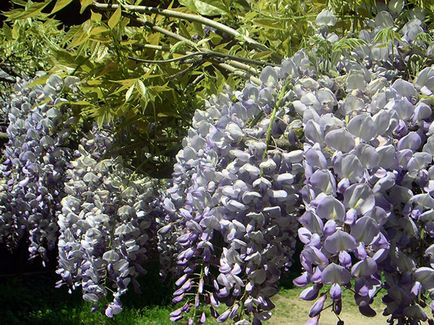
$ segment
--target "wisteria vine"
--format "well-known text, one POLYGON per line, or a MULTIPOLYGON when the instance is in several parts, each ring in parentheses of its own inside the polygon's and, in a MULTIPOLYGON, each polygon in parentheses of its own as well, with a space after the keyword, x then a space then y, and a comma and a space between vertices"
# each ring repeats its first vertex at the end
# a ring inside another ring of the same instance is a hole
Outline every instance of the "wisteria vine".
MULTIPOLYGON (((342 289, 351 290, 362 315, 375 316, 371 303, 382 289, 385 293, 382 299, 391 324, 413 324, 430 319, 424 308, 429 304, 434 313, 433 226, 433 154, 432 97, 434 89, 434 68, 424 65, 413 81, 409 80, 408 62, 414 51, 425 51, 429 58, 434 45, 425 41, 423 23, 415 15, 400 31, 402 36, 386 47, 377 36, 382 29, 394 27, 393 15, 385 11, 379 13, 350 50, 341 51, 333 66, 316 56, 317 48, 299 52, 276 68, 266 67, 261 74, 259 86, 248 83, 240 93, 228 91, 208 102, 206 110, 196 112, 191 129, 177 157, 172 187, 166 193, 164 204, 167 215, 163 223, 161 249, 177 256, 177 265, 171 265, 171 271, 179 274, 173 301, 182 305, 170 315, 172 320, 188 319, 189 323, 203 323, 206 319, 205 307, 209 305, 211 314, 219 323, 230 319, 234 322, 259 324, 270 317, 273 304, 270 299, 276 292, 282 269, 290 264, 296 235, 304 245, 300 258, 304 273, 293 282, 298 286, 307 287, 301 294, 301 299, 314 300, 320 296, 311 309, 309 324, 317 324, 327 300, 341 325, 342 289)), ((337 19, 326 9, 317 18, 318 38, 332 46, 340 38, 330 31, 337 19)))
POLYGON ((283 152, 271 144, 267 146, 265 138, 284 136, 285 122, 274 124, 272 119, 281 118, 281 110, 287 91, 287 85, 282 86, 277 83, 278 75, 271 67, 261 75, 262 87, 248 86, 241 92, 219 96, 211 100, 207 110, 197 112, 183 150, 177 156, 173 185, 168 191, 164 202, 168 215, 164 231, 175 228, 171 235, 178 234, 176 243, 178 248, 177 264, 183 275, 176 282, 178 288, 174 294, 174 302, 186 302, 183 306, 171 314, 171 319, 176 320, 186 317, 192 322, 205 322, 206 314, 202 307, 205 303, 211 305, 211 313, 220 323, 230 319, 238 321, 251 314, 255 322, 268 319, 273 305, 269 298, 278 291, 277 283, 283 267, 290 267, 294 248, 300 201, 298 181, 301 177, 303 169, 302 160, 303 152, 295 146, 293 151, 283 152), (251 123, 256 114, 271 114, 275 116, 263 120, 258 126, 251 123), (228 307, 220 314, 216 308, 223 303, 228 307), (231 100, 232 95, 239 99, 235 104, 231 100))
POLYGON ((20 80, 16 85, 16 92, 12 94, 4 109, 7 114, 9 122, 7 133, 9 140, 4 151, 5 159, 2 166, 2 174, 6 182, 0 205, 0 241, 6 244, 11 249, 15 247, 20 239, 28 234, 30 258, 40 255, 45 261, 47 257, 47 250, 55 249, 57 238, 57 217, 60 210, 60 200, 63 195, 63 186, 65 179, 65 171, 71 155, 70 150, 67 146, 70 129, 73 119, 66 114, 66 108, 60 104, 67 101, 62 96, 62 92, 66 91, 73 92, 77 79, 73 77, 69 77, 64 80, 56 75, 51 75, 45 85, 31 87, 31 81, 20 80))
POLYGON ((58 285, 66 284, 72 289, 81 287, 83 298, 96 308, 104 303, 106 316, 113 317, 122 310, 121 297, 131 284, 138 289, 137 277, 145 273, 147 259, 157 238, 162 275, 176 277, 173 303, 180 306, 169 315, 172 321, 186 320, 189 324, 205 323, 210 315, 219 322, 229 321, 238 325, 259 324, 270 318, 274 305, 271 299, 277 292, 282 273, 291 267, 297 238, 304 246, 299 256, 303 271, 293 284, 305 288, 300 295, 303 300, 315 301, 310 310, 308 324, 318 324, 323 310, 330 307, 341 325, 342 290, 351 290, 361 313, 366 316, 376 316, 371 304, 381 297, 389 324, 434 324, 434 134, 433 111, 434 81, 434 48, 432 31, 427 31, 420 12, 410 11, 407 23, 397 28, 394 22, 396 12, 381 11, 356 38, 338 37, 332 30, 338 19, 325 9, 316 19, 318 30, 314 39, 322 45, 300 51, 277 67, 267 67, 261 72, 259 85, 248 82, 242 91, 227 91, 208 100, 204 109, 196 112, 182 149, 177 155, 171 184, 157 204, 156 184, 148 178, 139 177, 127 169, 120 158, 112 158, 108 153, 113 140, 108 130, 93 128, 74 152, 69 138, 74 119, 65 110, 63 91, 76 91, 77 78, 52 75, 43 86, 32 86, 30 81, 20 81, 5 109, 9 118, 8 138, 0 183, 0 241, 12 248, 28 233, 30 257, 47 256, 47 249, 58 248, 58 285), (394 38, 384 41, 391 32, 394 38))
POLYGON ((66 196, 61 201, 62 211, 58 219, 60 234, 58 244, 58 273, 62 278, 57 285, 67 284, 73 289, 81 286, 84 300, 93 303, 95 310, 99 307, 98 303, 105 303, 107 297, 113 300, 105 306, 105 314, 111 318, 122 310, 120 297, 125 293, 131 283, 135 289, 139 290, 138 276, 146 274, 145 264, 152 249, 152 240, 155 236, 155 222, 153 214, 155 195, 155 184, 150 179, 136 177, 125 167, 120 159, 104 156, 112 144, 112 138, 107 131, 94 128, 75 153, 76 158, 67 172, 67 181, 65 185, 66 196))

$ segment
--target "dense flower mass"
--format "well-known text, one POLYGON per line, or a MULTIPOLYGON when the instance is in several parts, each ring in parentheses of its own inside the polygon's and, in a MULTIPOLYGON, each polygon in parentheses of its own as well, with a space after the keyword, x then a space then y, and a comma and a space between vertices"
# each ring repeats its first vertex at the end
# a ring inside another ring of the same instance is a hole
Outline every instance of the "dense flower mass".
POLYGON ((60 104, 66 100, 61 97, 61 92, 67 90, 71 91, 77 81, 76 78, 70 77, 64 80, 53 74, 48 79, 45 85, 32 87, 29 81, 21 81, 17 83, 15 92, 7 103, 4 109, 9 121, 7 132, 9 139, 4 153, 5 157, 2 168, 2 173, 6 183, 2 194, 0 208, 0 241, 13 248, 22 237, 28 234, 29 240, 29 250, 31 258, 38 255, 46 259, 46 250, 55 248, 57 237, 57 216, 60 211, 60 200, 62 196, 66 165, 70 156, 70 151, 67 147, 71 121, 60 104))
POLYGON ((423 100, 414 85, 400 78, 394 80, 382 79, 383 86, 375 92, 375 98, 383 98, 383 103, 373 102, 372 97, 366 94, 370 87, 382 77, 371 73, 365 87, 358 88, 360 103, 359 110, 339 111, 340 106, 331 120, 329 115, 316 111, 314 107, 306 107, 303 116, 310 115, 305 121, 305 173, 306 183, 303 194, 306 211, 300 218, 299 238, 306 246, 301 255, 301 262, 306 272, 295 283, 303 285, 310 282, 315 285, 302 294, 307 299, 314 298, 323 284, 331 284, 330 296, 335 306, 340 306, 341 287, 351 287, 350 279, 354 278, 355 299, 362 313, 369 316, 375 313, 369 306, 380 288, 384 288, 387 292, 383 299, 387 307, 386 313, 397 319, 426 320, 427 317, 417 303, 424 304, 425 296, 433 287, 432 280, 426 280, 434 274, 432 268, 428 270, 428 257, 423 256, 433 238, 432 221, 428 216, 432 211, 427 203, 430 199, 430 180, 429 171, 432 165, 432 153, 430 146, 431 107, 423 100), (413 287, 415 291, 414 295, 402 294, 411 291, 413 287), (423 278, 424 286, 419 282, 423 278), (385 282, 380 278, 385 275, 385 282))
MULTIPOLYGON (((221 322, 231 319, 243 325, 249 318, 255 325, 268 318, 273 305, 269 298, 275 293, 282 268, 290 264, 296 234, 305 246, 299 257, 305 272, 293 282, 299 286, 311 285, 302 292, 301 299, 313 300, 320 296, 310 311, 311 323, 317 323, 327 300, 338 318, 342 307, 342 290, 351 289, 362 314, 372 316, 376 313, 370 306, 380 290, 384 290, 385 313, 391 323, 411 324, 430 319, 424 307, 431 303, 433 310, 434 282, 433 254, 434 231, 432 186, 433 180, 433 154, 432 97, 434 90, 434 68, 425 65, 432 60, 433 44, 425 42, 423 24, 416 14, 401 30, 401 36, 385 47, 378 35, 385 29, 394 27, 393 15, 381 11, 350 49, 341 50, 338 57, 319 59, 317 47, 305 52, 301 51, 277 68, 266 67, 262 72, 260 85, 247 84, 241 92, 228 92, 209 101, 206 110, 196 112, 191 129, 177 157, 172 187, 167 191, 164 204, 167 214, 161 233, 167 248, 177 253, 179 278, 173 301, 183 305, 171 314, 173 321, 188 318, 191 323, 205 321, 204 305, 210 305, 211 315, 221 322), (417 52, 425 53, 429 59, 421 63, 412 81, 408 61, 417 52), (216 308, 223 302, 226 306, 220 314, 216 308), (298 231, 294 221, 301 223, 298 231)), ((332 48, 339 49, 339 38, 328 30, 337 21, 331 12, 325 11, 317 19, 319 29, 317 38, 332 48)))
POLYGON ((145 274, 145 265, 151 246, 150 241, 154 236, 154 221, 151 215, 155 196, 153 183, 147 179, 134 177, 131 172, 124 167, 120 159, 105 157, 105 151, 110 147, 112 140, 107 131, 94 129, 75 153, 76 158, 67 172, 67 179, 64 192, 68 195, 61 200, 62 211, 58 219, 60 234, 58 243, 59 263, 57 272, 62 278, 58 285, 65 283, 73 288, 81 286, 84 300, 91 302, 95 305, 111 291, 113 300, 105 309, 105 314, 111 318, 122 310, 120 296, 126 292, 130 282, 138 290, 137 276, 145 274))
POLYGON ((411 324, 427 320, 428 316, 422 308, 433 299, 434 271, 430 257, 434 238, 432 212, 430 205, 433 152, 431 148, 432 130, 432 101, 428 98, 434 90, 434 69, 430 66, 421 70, 413 82, 407 81, 400 60, 405 61, 406 48, 416 41, 417 34, 423 31, 415 19, 403 27, 403 39, 396 41, 395 48, 403 56, 390 63, 395 54, 392 47, 379 57, 377 51, 384 51, 373 37, 380 29, 394 20, 388 12, 381 12, 374 22, 372 31, 362 31, 365 46, 355 49, 352 58, 342 58, 337 72, 346 77, 342 86, 332 82, 328 85, 313 82, 298 89, 296 102, 304 123, 305 186, 302 192, 306 210, 300 218, 299 238, 306 245, 300 256, 305 273, 294 281, 298 285, 314 284, 301 293, 302 299, 313 300, 318 296, 324 284, 330 285, 328 293, 323 294, 311 309, 310 318, 318 319, 326 298, 330 298, 334 312, 338 315, 342 307, 341 292, 343 288, 351 288, 361 313, 371 317, 376 313, 370 306, 379 290, 384 289, 385 315, 390 315, 390 323, 411 324), (329 94, 338 93, 336 106, 325 106, 321 96, 325 89, 329 94))
POLYGON ((93 128, 78 145, 70 142, 71 125, 75 122, 66 110, 64 91, 76 91, 77 78, 50 76, 44 86, 32 86, 27 82, 19 82, 15 93, 5 107, 9 121, 7 144, 0 183, 0 242, 12 247, 28 233, 30 256, 46 256, 47 249, 58 248, 58 285, 67 284, 72 290, 81 287, 83 298, 96 308, 107 301, 104 313, 110 318, 122 311, 121 298, 131 284, 138 289, 137 278, 144 273, 154 246, 158 245, 162 276, 175 277, 176 289, 171 300, 180 307, 171 313, 170 320, 204 324, 210 315, 219 322, 258 325, 271 317, 272 301, 283 273, 291 267, 297 239, 301 244, 300 261, 303 273, 294 280, 294 285, 305 288, 299 297, 313 302, 307 324, 318 325, 322 310, 330 307, 341 325, 342 292, 350 289, 362 315, 374 316, 373 301, 381 298, 389 324, 434 324, 434 114, 434 33, 427 30, 420 10, 408 10, 407 22, 396 27, 398 1, 391 1, 391 12, 380 11, 356 37, 339 37, 332 31, 338 19, 326 9, 316 19, 317 31, 311 48, 300 51, 277 67, 265 67, 258 79, 252 78, 241 91, 228 90, 207 100, 205 109, 196 112, 182 148, 177 155, 171 184, 160 198, 156 190, 157 184, 130 171, 121 159, 109 156, 114 136, 106 129, 93 128))
POLYGON ((241 322, 252 314, 254 324, 270 318, 270 311, 274 306, 270 299, 277 291, 277 284, 283 268, 290 267, 297 229, 297 217, 300 213, 300 195, 303 173, 303 152, 299 143, 288 143, 289 149, 283 149, 270 142, 271 137, 288 142, 301 127, 301 122, 289 123, 294 113, 289 103, 290 85, 284 82, 292 69, 306 61, 306 57, 301 53, 293 60, 280 69, 267 68, 261 73, 261 86, 249 84, 243 91, 214 98, 209 102, 207 110, 197 112, 193 121, 193 126, 184 142, 184 149, 178 154, 175 168, 173 185, 168 191, 164 203, 168 212, 167 223, 162 232, 175 228, 170 234, 178 234, 178 267, 181 275, 177 282, 178 289, 174 294, 174 302, 184 301, 184 305, 172 313, 172 321, 188 316, 191 322, 207 320, 202 305, 211 304, 211 313, 220 323, 230 319, 241 322), (216 310, 222 302, 227 306, 220 315, 216 310), (267 116, 258 123, 255 116, 267 116), (236 102, 231 101, 231 97, 236 97, 236 102))
POLYGON ((282 268, 290 266, 295 240, 300 202, 300 182, 303 169, 303 152, 299 149, 285 151, 265 142, 271 136, 284 138, 287 125, 275 108, 281 104, 287 93, 287 86, 276 82, 286 77, 283 68, 279 77, 275 70, 270 67, 261 74, 262 83, 259 87, 249 84, 242 92, 230 93, 211 99, 207 110, 196 112, 193 122, 193 126, 184 142, 184 149, 179 152, 175 168, 173 185, 167 192, 164 204, 168 213, 167 224, 162 230, 178 235, 177 241, 178 253, 178 268, 181 273, 174 296, 174 302, 185 302, 184 306, 172 313, 172 320, 182 319, 188 313, 191 321, 205 322, 204 304, 211 304, 211 313, 220 322, 230 319, 241 320, 245 314, 253 316, 255 322, 268 319, 273 305, 269 298, 278 291, 277 284, 282 268), (260 114, 269 115, 274 109, 274 118, 264 119, 259 124, 253 123, 254 117, 260 114), (219 314, 216 309, 222 303, 226 304, 226 310, 219 314), (236 103, 232 101, 231 97, 237 97, 236 103))

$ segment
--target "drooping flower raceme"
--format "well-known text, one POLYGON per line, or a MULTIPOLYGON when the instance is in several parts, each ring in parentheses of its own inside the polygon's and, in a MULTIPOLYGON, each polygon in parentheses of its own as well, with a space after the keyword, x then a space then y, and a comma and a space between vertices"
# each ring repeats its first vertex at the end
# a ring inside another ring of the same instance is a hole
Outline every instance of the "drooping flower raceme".
MULTIPOLYGON (((339 316, 342 307, 341 294, 343 288, 351 288, 355 293, 355 300, 364 316, 372 316, 376 313, 370 306, 380 289, 386 290, 383 301, 386 306, 384 313, 390 316, 390 323, 411 324, 429 319, 423 308, 433 298, 434 272, 432 265, 432 246, 433 240, 431 212, 430 173, 433 157, 430 145, 432 118, 432 103, 424 97, 433 92, 434 69, 430 67, 423 69, 416 78, 414 83, 404 80, 405 72, 397 68, 388 71, 389 59, 395 54, 391 52, 379 57, 373 56, 379 45, 368 38, 365 32, 366 40, 372 42, 370 48, 366 46, 360 61, 356 54, 352 59, 343 57, 341 63, 344 85, 328 84, 328 92, 341 94, 332 111, 320 103, 324 92, 322 83, 307 83, 299 89, 297 107, 303 117, 304 131, 305 174, 306 184, 302 192, 306 210, 300 218, 299 238, 306 245, 301 254, 301 262, 305 272, 293 282, 300 286, 314 284, 302 292, 301 297, 307 300, 317 299, 324 284, 330 285, 313 306, 309 315, 314 323, 318 318, 324 305, 324 299, 331 298, 333 311, 339 316)), ((384 21, 388 14, 383 12, 377 20, 384 21)))
MULTIPOLYGON (((362 33, 353 50, 343 51, 325 76, 315 66, 322 67, 321 58, 310 59, 318 51, 315 47, 308 52, 301 51, 277 68, 268 67, 263 70, 259 87, 248 83, 240 93, 229 92, 210 101, 206 110, 197 112, 190 131, 177 158, 172 186, 163 201, 168 215, 161 233, 173 251, 178 251, 178 268, 180 275, 173 301, 183 305, 171 314, 172 321, 189 317, 190 322, 205 322, 204 305, 211 305, 211 313, 220 323, 230 319, 244 324, 250 318, 255 325, 268 318, 273 304, 269 299, 275 292, 281 268, 288 264, 294 242, 294 217, 299 216, 298 237, 305 246, 300 257, 304 272, 294 283, 300 286, 312 285, 301 292, 302 299, 313 300, 320 296, 309 313, 311 324, 317 323, 328 299, 336 315, 342 310, 342 290, 349 288, 355 292, 355 300, 364 315, 373 316, 375 312, 370 305, 380 289, 384 289, 385 315, 390 315, 390 322, 412 323, 429 319, 422 307, 433 301, 433 232, 431 182, 433 153, 432 144, 432 102, 426 97, 433 94, 434 68, 421 69, 414 81, 408 79, 408 70, 405 64, 408 47, 430 48, 417 39, 422 23, 412 20, 404 27, 402 38, 389 48, 384 48, 374 36, 394 22, 388 12, 380 12, 370 28, 362 33), (222 302, 228 307, 220 314, 215 310, 222 302)), ((335 21, 330 12, 320 15, 321 36, 331 43, 340 40, 326 31, 335 21)))
POLYGON ((67 173, 68 180, 65 185, 67 196, 62 199, 62 211, 58 221, 60 232, 58 247, 59 255, 57 272, 62 278, 58 285, 67 284, 73 289, 81 286, 84 300, 91 302, 97 307, 97 303, 111 292, 112 302, 106 306, 105 312, 108 317, 112 317, 122 310, 120 298, 127 290, 130 283, 138 290, 137 276, 145 274, 144 267, 151 249, 151 241, 154 237, 155 226, 152 214, 155 184, 149 180, 135 177, 124 167, 120 159, 105 157, 105 151, 110 147, 111 136, 105 130, 94 130, 77 151, 76 157, 67 173))
POLYGON ((168 213, 167 225, 162 228, 163 233, 178 234, 177 243, 179 250, 177 258, 180 277, 176 283, 178 288, 174 294, 174 302, 184 302, 183 306, 171 314, 172 319, 176 320, 189 316, 191 322, 205 322, 204 305, 210 305, 211 313, 220 323, 230 319, 237 321, 244 319, 246 315, 252 315, 256 324, 270 317, 270 311, 274 306, 269 298, 278 291, 277 285, 282 269, 291 265, 291 257, 294 249, 299 203, 299 182, 303 170, 302 161, 302 150, 279 150, 272 144, 266 145, 266 138, 283 136, 289 125, 281 118, 289 107, 284 107, 288 88, 279 83, 287 74, 284 69, 268 68, 261 74, 261 86, 248 84, 243 91, 219 96, 209 101, 207 110, 196 112, 188 137, 184 141, 184 148, 178 153, 172 186, 167 192, 164 204, 168 213), (219 315, 216 309, 223 302, 227 308, 219 315), (267 117, 257 124, 253 118, 262 114, 267 117), (231 101, 232 96, 237 98, 236 102, 231 101), (278 106, 281 110, 276 117, 278 106))
POLYGON ((66 108, 59 105, 67 100, 61 97, 62 92, 73 90, 77 79, 72 77, 63 80, 56 75, 51 75, 45 85, 32 87, 29 81, 19 81, 16 85, 16 90, 4 108, 9 120, 7 131, 9 139, 5 151, 5 160, 2 167, 2 173, 6 183, 5 189, 7 193, 3 195, 3 203, 0 208, 0 241, 13 249, 22 237, 28 234, 30 258, 40 255, 45 260, 47 250, 55 248, 57 237, 57 216, 60 211, 60 200, 63 195, 63 188, 66 165, 69 161, 70 151, 67 147, 70 127, 72 121, 65 112, 66 108))

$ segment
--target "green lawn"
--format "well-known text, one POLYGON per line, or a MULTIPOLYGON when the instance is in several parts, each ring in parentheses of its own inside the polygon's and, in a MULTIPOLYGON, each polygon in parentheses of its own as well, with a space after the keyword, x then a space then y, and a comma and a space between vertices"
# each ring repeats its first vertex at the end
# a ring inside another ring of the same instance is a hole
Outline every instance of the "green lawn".
MULTIPOLYGON (((38 275, 0 278, 0 324, 4 325, 25 324, 54 324, 58 325, 79 324, 123 324, 159 325, 172 324, 168 318, 172 307, 168 298, 170 289, 162 287, 157 279, 143 283, 143 295, 129 294, 125 297, 125 310, 113 320, 107 318, 100 312, 91 312, 89 304, 82 301, 79 291, 69 295, 66 288, 54 289, 55 276, 47 274, 38 275)), ((298 295, 302 289, 296 288, 283 288, 274 299, 276 307, 273 313, 273 317, 267 324, 274 325, 280 324, 295 325, 302 325, 307 320, 306 316, 312 303, 298 300, 298 295)), ((357 325, 364 325, 385 324, 385 318, 380 314, 381 306, 378 304, 374 306, 380 316, 373 318, 367 318, 359 315, 350 293, 345 293, 344 298, 345 302, 342 317, 346 324, 357 325)), ((324 311, 321 320, 321 325, 336 325, 336 318, 330 311, 324 311)), ((149 276, 157 278, 155 274, 149 276)), ((210 320, 209 324, 216 324, 210 320)))
MULTIPOLYGON (((298 294, 303 290, 298 288, 292 288, 290 289, 281 289, 280 293, 273 300, 276 306, 272 319, 267 323, 271 325, 302 325, 306 320, 311 306, 313 302, 306 302, 298 298, 298 294)), ((353 298, 352 293, 348 291, 344 291, 343 300, 343 309, 340 317, 347 325, 367 325, 386 324, 386 317, 382 316, 382 312, 381 299, 377 299, 373 306, 377 313, 377 316, 373 318, 366 317, 360 314, 353 298)), ((323 325, 335 325, 337 321, 337 317, 329 309, 322 312, 320 324, 323 325)))

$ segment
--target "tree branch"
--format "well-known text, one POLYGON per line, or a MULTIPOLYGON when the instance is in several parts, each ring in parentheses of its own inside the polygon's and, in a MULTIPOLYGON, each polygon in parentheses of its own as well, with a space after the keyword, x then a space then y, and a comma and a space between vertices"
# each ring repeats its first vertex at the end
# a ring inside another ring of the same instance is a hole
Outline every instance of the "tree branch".
POLYGON ((135 19, 142 24, 150 27, 153 31, 158 32, 165 35, 173 38, 179 41, 184 42, 194 48, 197 49, 197 44, 194 42, 181 35, 177 34, 158 26, 152 24, 143 19, 139 18, 135 19))
MULTIPOLYGON (((156 45, 148 44, 144 44, 137 47, 170 52, 186 55, 190 55, 191 54, 207 56, 225 59, 231 60, 253 65, 264 66, 279 66, 278 64, 251 59, 232 55, 213 51, 205 49, 201 49, 201 51, 196 52, 192 52, 180 50, 173 51, 169 47, 165 46, 156 45)), ((166 63, 164 62, 148 62, 151 63, 166 63)), ((150 61, 152 60, 147 60, 150 61)))
POLYGON ((230 60, 226 62, 233 66, 240 69, 250 72, 250 73, 255 75, 259 75, 259 71, 252 67, 246 64, 234 60, 230 60))
MULTIPOLYGON (((259 79, 250 75, 251 73, 259 74, 256 70, 244 64, 237 62, 229 61, 226 63, 218 63, 219 66, 237 75, 249 78, 254 83, 260 84, 259 79), (238 70, 239 69, 247 70, 250 74, 246 74, 245 72, 238 70), (237 65, 238 69, 235 68, 235 65, 237 65)), ((152 27, 156 31, 190 45, 197 49, 197 44, 183 36, 169 31, 165 29, 151 24, 143 19, 138 18, 134 18, 135 21, 152 27)), ((220 53, 207 50, 208 49, 203 49, 203 51, 197 51, 203 55, 214 55, 218 53, 220 56, 220 53)), ((179 72, 181 75, 192 68, 197 67, 201 61, 198 62, 196 62, 190 67, 179 72)), ((139 62, 145 59, 134 58, 130 58, 139 62)), ((185 55, 195 53, 193 52, 187 52, 186 50, 185 55)), ((177 72, 172 78, 179 75, 177 72)), ((152 47, 155 49, 155 46, 152 47)))
POLYGON ((206 53, 198 52, 194 52, 182 56, 182 57, 173 58, 169 59, 155 60, 151 60, 128 56, 128 59, 133 60, 139 62, 151 64, 163 64, 176 62, 180 61, 184 61, 190 58, 198 56, 206 56, 206 53))
POLYGON ((254 83, 258 85, 262 84, 261 83, 260 79, 256 77, 250 75, 250 73, 243 71, 237 69, 230 65, 226 63, 219 63, 218 66, 236 75, 240 76, 244 78, 248 78, 254 83))
MULTIPOLYGON (((151 13, 160 15, 168 17, 177 18, 194 22, 209 26, 233 36, 233 37, 242 39, 253 48, 257 50, 264 51, 271 51, 268 47, 256 41, 248 36, 242 34, 236 30, 230 27, 223 24, 199 15, 184 13, 173 10, 167 9, 162 9, 154 7, 144 6, 126 5, 121 6, 126 9, 134 12, 145 13, 151 13)), ((96 9, 105 10, 115 10, 120 6, 117 4, 105 4, 94 1, 93 5, 96 9)))

